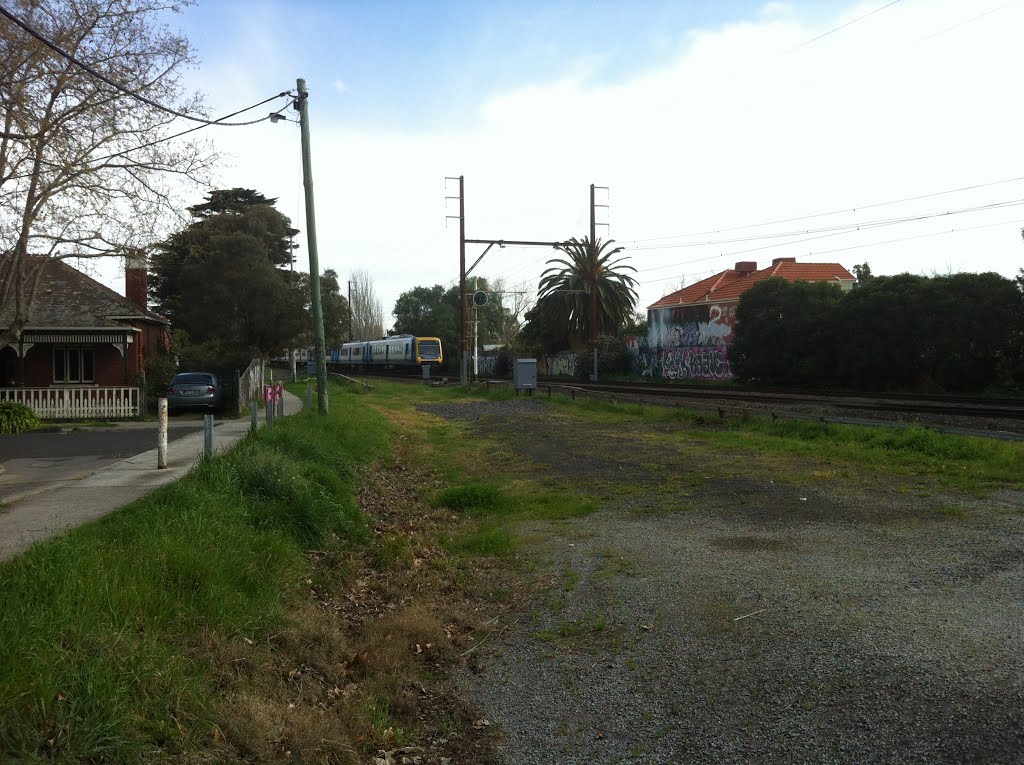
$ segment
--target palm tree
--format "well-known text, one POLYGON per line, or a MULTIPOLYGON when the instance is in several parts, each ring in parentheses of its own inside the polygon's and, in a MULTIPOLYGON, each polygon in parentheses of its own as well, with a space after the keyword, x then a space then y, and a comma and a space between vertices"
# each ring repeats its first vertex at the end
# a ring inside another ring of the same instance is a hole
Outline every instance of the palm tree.
POLYGON ((624 271, 637 271, 634 267, 623 264, 625 257, 615 258, 624 248, 614 245, 614 240, 603 242, 598 238, 592 244, 588 236, 580 240, 574 238, 560 248, 568 257, 548 260, 550 267, 542 274, 539 286, 538 302, 546 300, 560 304, 568 318, 568 331, 593 343, 599 334, 617 334, 620 329, 632 316, 637 299, 636 280, 624 271))

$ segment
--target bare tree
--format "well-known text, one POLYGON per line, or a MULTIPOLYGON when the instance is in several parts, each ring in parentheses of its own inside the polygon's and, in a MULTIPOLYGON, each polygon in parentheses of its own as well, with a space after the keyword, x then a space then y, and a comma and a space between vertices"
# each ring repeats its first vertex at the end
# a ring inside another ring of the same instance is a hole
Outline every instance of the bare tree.
POLYGON ((522 289, 516 290, 506 288, 505 280, 499 277, 492 282, 492 292, 496 297, 500 310, 499 314, 498 341, 502 344, 507 345, 511 343, 522 329, 524 315, 534 304, 533 293, 522 289))
POLYGON ((355 340, 369 340, 382 338, 384 334, 383 307, 376 295, 372 277, 366 269, 360 269, 352 272, 350 276, 351 291, 352 332, 355 340))
POLYGON ((160 18, 169 11, 178 11, 189 0, 9 0, 3 8, 51 43, 97 73, 99 77, 55 51, 6 16, 0 17, 0 305, 5 308, 0 326, 0 346, 17 338, 30 319, 38 279, 49 259, 121 254, 161 238, 161 221, 179 220, 184 206, 174 189, 186 190, 190 182, 203 182, 215 156, 206 145, 183 141, 159 142, 173 133, 170 125, 178 119, 160 105, 192 116, 201 112, 199 97, 184 94, 179 73, 194 61, 188 39, 168 29, 160 18), (142 97, 138 99, 104 82, 104 78, 142 97))

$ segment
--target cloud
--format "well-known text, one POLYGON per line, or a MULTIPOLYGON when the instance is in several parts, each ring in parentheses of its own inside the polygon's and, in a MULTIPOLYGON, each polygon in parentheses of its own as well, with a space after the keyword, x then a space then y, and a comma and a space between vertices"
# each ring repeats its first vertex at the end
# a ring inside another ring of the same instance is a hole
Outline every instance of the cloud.
POLYGON ((347 85, 340 79, 335 79, 333 85, 336 93, 340 95, 346 93, 348 89, 347 85))
MULTIPOLYGON (((684 277, 691 283, 740 260, 757 260, 763 266, 779 255, 850 266, 867 261, 875 274, 988 269, 1012 276, 1019 266, 1024 206, 871 228, 839 236, 827 231, 790 238, 806 240, 779 247, 779 238, 729 243, 726 239, 958 210, 963 207, 1024 198, 1024 182, 998 185, 891 206, 865 205, 1024 175, 1018 146, 1024 123, 1015 74, 1024 68, 1024 49, 1016 38, 1024 23, 1024 6, 1009 6, 957 27, 981 11, 956 0, 934 0, 925 4, 901 3, 800 48, 803 43, 875 7, 851 4, 809 25, 792 8, 679 33, 680 45, 655 67, 609 84, 572 70, 540 83, 478 95, 476 117, 443 132, 364 131, 313 115, 312 145, 321 266, 346 274, 357 267, 370 270, 388 314, 398 294, 417 285, 450 284, 458 277, 458 221, 445 225, 444 175, 466 175, 466 236, 549 241, 587 234, 589 184, 609 186, 610 236, 629 245, 641 282, 641 306, 652 303, 684 277), (718 234, 717 230, 844 209, 844 214, 718 234), (868 247, 864 245, 913 236, 920 238, 868 247), (686 245, 668 249, 649 249, 667 243, 686 245), (703 234, 666 240, 691 231, 703 234)), ((303 233, 300 264, 306 253, 297 130, 262 125, 216 137, 235 158, 222 183, 252 187, 274 197, 303 233)), ((477 273, 534 287, 551 250, 510 247, 489 252, 477 273)), ((469 246, 469 263, 483 248, 469 246)))

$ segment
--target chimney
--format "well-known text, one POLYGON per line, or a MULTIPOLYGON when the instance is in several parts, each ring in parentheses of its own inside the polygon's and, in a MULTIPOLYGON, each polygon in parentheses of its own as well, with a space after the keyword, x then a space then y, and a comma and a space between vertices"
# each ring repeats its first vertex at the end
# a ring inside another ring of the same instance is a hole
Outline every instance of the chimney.
POLYGON ((741 273, 746 274, 751 273, 757 270, 757 266, 756 262, 745 261, 735 263, 735 270, 741 273))
POLYGON ((148 311, 148 273, 146 256, 142 250, 131 249, 127 254, 125 268, 125 295, 128 301, 143 311, 148 311))
POLYGON ((775 266, 781 263, 796 263, 796 257, 779 257, 772 260, 772 265, 775 266))

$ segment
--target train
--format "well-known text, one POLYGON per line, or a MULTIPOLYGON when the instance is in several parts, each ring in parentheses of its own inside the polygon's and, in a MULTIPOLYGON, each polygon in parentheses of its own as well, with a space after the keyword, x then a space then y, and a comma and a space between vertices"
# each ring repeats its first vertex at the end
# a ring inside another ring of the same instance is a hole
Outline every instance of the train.
MULTIPOLYGON (((380 340, 347 342, 340 347, 326 350, 326 360, 328 368, 336 371, 370 369, 384 369, 419 368, 423 365, 440 366, 444 360, 440 337, 425 337, 403 334, 388 337, 380 340)), ((296 351, 296 362, 301 363, 315 361, 314 349, 301 349, 296 351)))

